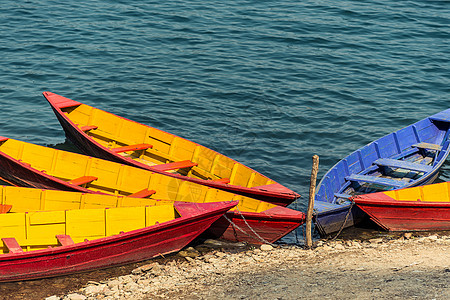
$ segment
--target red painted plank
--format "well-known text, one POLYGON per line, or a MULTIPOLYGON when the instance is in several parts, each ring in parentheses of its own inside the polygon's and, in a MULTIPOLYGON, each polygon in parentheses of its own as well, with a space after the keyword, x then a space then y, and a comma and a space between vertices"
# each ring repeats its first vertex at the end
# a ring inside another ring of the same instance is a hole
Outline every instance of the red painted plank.
POLYGON ((140 191, 129 195, 129 197, 139 198, 143 198, 147 197, 156 193, 156 192, 157 191, 153 190, 144 189, 140 191))
POLYGON ((152 145, 148 144, 137 144, 135 145, 131 145, 117 148, 109 149, 112 151, 116 153, 126 152, 128 151, 132 151, 145 150, 153 147, 152 145))
POLYGON ((219 179, 213 180, 214 182, 219 183, 227 184, 230 183, 230 179, 228 178, 223 178, 219 179))
POLYGON ((2 142, 8 140, 9 138, 1 136, 0 137, 0 142, 2 142))
POLYGON ((99 126, 92 125, 89 125, 85 126, 81 126, 80 129, 81 130, 84 132, 91 130, 97 129, 98 127, 99 126))
POLYGON ((190 161, 190 160, 186 160, 184 161, 174 162, 170 163, 153 166, 152 165, 152 169, 155 169, 161 171, 166 171, 193 167, 199 165, 196 163, 190 161))
POLYGON ((2 238, 3 243, 5 244, 8 249, 10 253, 20 253, 24 251, 22 249, 16 240, 15 238, 2 238))
POLYGON ((79 186, 84 184, 89 183, 93 181, 98 179, 98 177, 92 176, 81 176, 83 177, 78 178, 68 181, 68 183, 79 186))
POLYGON ((74 243, 70 236, 71 235, 56 235, 56 237, 61 245, 64 246, 73 245, 74 243))
POLYGON ((11 210, 12 206, 13 205, 0 204, 0 214, 3 213, 7 213, 11 210))

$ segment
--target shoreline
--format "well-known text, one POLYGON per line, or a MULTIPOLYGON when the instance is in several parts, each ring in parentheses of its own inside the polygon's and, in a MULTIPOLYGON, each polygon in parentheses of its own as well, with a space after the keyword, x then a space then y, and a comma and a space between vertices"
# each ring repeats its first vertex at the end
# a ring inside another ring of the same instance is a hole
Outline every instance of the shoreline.
POLYGON ((103 280, 87 282, 80 287, 54 293, 43 298, 50 300, 104 299, 291 299, 319 297, 337 299, 356 298, 363 299, 386 298, 407 299, 417 298, 438 299, 450 299, 450 287, 447 283, 450 272, 450 237, 446 231, 442 233, 409 233, 377 237, 365 240, 356 239, 318 240, 312 250, 307 250, 302 247, 290 245, 262 246, 247 246, 241 243, 231 243, 209 240, 202 244, 191 247, 164 259, 151 260, 136 265, 131 269, 118 276, 112 276, 103 280))

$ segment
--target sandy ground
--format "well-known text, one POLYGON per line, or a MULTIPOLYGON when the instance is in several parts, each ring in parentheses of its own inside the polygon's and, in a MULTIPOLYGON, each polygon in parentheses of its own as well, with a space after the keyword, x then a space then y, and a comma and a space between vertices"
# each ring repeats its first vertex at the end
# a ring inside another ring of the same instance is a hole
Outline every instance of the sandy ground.
POLYGON ((313 250, 307 250, 301 247, 285 245, 254 247, 210 241, 170 257, 117 268, 103 272, 94 272, 75 276, 18 283, 0 284, 0 295, 5 299, 78 299, 298 299, 302 298, 345 299, 450 299, 450 235, 435 234, 396 236, 384 236, 363 240, 348 239, 332 241, 319 240, 313 250))

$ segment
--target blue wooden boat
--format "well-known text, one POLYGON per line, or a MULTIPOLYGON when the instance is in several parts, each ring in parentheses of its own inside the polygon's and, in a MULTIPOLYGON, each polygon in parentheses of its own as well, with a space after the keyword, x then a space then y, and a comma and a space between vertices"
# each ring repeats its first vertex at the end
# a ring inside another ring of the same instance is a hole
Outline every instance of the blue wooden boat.
POLYGON ((364 213, 356 206, 352 206, 351 196, 422 185, 431 183, 438 177, 440 169, 449 154, 450 108, 383 137, 355 151, 334 165, 323 177, 318 185, 315 197, 314 214, 315 224, 321 236, 326 236, 343 228, 350 227, 364 219, 364 213))

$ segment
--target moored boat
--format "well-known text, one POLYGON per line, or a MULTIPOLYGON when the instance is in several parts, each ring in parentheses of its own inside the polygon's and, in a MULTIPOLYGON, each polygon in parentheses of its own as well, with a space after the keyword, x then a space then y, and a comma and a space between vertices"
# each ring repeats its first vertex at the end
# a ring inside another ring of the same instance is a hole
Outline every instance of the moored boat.
POLYGON ((357 195, 417 186, 431 183, 438 177, 440 169, 449 154, 450 109, 447 109, 383 137, 355 151, 334 165, 323 177, 317 187, 317 192, 315 196, 314 215, 315 223, 321 235, 325 236, 344 228, 352 226, 362 220, 366 216, 358 207, 351 204, 350 197, 357 195))
MULTIPOLYGON (((91 208, 67 210, 13 212, 10 211, 20 211, 23 204, 29 201, 40 202, 35 196, 42 196, 43 191, 12 187, 1 188, 2 201, 10 204, 1 204, 0 223, 0 238, 3 244, 0 250, 0 282, 25 280, 71 274, 125 264, 149 259, 180 250, 197 237, 228 210, 237 204, 237 202, 194 203, 185 203, 179 202, 150 206, 123 207, 117 208, 91 208), (20 196, 24 194, 28 195, 26 199, 20 196)), ((58 196, 68 194, 82 194, 70 192, 61 192, 52 194, 58 196)))
POLYGON ((356 205, 369 215, 371 219, 383 228, 390 231, 423 231, 450 230, 450 182, 443 182, 434 184, 409 188, 355 196, 352 200, 356 205))
POLYGON ((68 138, 81 150, 88 155, 137 167, 169 176, 228 191, 283 206, 287 206, 300 196, 300 195, 254 170, 228 157, 201 145, 155 128, 129 120, 87 105, 50 92, 42 93, 49 103, 62 126, 68 138))
POLYGON ((108 194, 138 198, 201 203, 239 200, 239 204, 212 225, 209 231, 217 237, 256 243, 274 242, 302 224, 304 220, 304 213, 295 210, 247 197, 212 188, 202 185, 138 168, 79 154, 36 145, 16 140, 0 137, 0 177, 5 181, 17 186, 101 194, 108 194), (235 233, 236 229, 243 234, 235 233))

